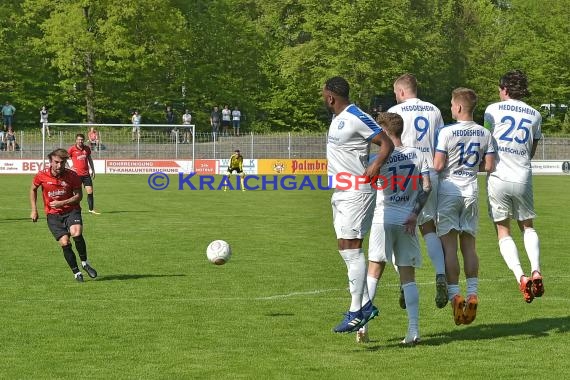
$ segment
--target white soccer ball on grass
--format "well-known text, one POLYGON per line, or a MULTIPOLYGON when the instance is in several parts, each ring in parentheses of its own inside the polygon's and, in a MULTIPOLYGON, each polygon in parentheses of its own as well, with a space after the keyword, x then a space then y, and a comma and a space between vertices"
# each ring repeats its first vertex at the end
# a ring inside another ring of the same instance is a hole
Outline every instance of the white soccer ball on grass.
POLYGON ((222 240, 215 240, 210 243, 207 248, 206 252, 208 260, 212 263, 216 265, 222 265, 229 261, 231 257, 231 247, 226 241, 222 240))

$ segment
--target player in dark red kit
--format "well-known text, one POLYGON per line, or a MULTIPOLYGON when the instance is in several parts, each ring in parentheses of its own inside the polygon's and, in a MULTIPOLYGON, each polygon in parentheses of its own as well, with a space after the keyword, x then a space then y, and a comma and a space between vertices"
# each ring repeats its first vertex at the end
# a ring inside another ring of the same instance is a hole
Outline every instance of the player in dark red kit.
POLYGON ((95 177, 95 173, 94 164, 91 155, 91 150, 89 146, 84 145, 85 137, 83 134, 76 134, 76 143, 68 149, 68 152, 73 164, 73 170, 77 173, 86 189, 89 211, 89 213, 96 215, 100 214, 99 212, 95 211, 94 206, 93 183, 92 181, 95 177))
POLYGON ((81 178, 73 171, 65 167, 69 157, 68 152, 61 148, 55 150, 48 155, 50 163, 49 167, 37 173, 33 180, 30 192, 31 218, 34 223, 38 220, 37 199, 37 190, 41 185, 45 211, 47 216, 48 227, 62 248, 65 259, 74 274, 76 281, 83 282, 83 277, 78 265, 70 240, 70 236, 72 237, 83 268, 91 278, 97 278, 97 272, 90 265, 87 259, 86 243, 82 235, 82 222, 80 202, 82 198, 81 178))

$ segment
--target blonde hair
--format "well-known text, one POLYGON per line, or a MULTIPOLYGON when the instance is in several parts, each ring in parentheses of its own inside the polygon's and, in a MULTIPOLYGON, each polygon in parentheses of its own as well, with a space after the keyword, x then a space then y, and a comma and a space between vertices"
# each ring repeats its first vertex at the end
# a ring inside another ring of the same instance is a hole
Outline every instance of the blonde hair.
POLYGON ((457 103, 461 104, 466 110, 466 112, 473 113, 474 110, 477 104, 478 98, 474 90, 467 88, 460 87, 453 90, 452 95, 452 100, 457 103))

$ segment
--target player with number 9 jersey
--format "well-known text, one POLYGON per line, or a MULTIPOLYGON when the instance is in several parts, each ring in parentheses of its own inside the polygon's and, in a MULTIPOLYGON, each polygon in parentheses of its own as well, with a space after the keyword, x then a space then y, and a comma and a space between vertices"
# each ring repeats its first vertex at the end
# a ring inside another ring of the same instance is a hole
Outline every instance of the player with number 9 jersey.
POLYGON ((415 97, 409 98, 402 100, 398 99, 398 94, 396 91, 396 98, 399 103, 388 110, 388 112, 396 113, 400 115, 404 121, 404 130, 402 134, 402 142, 404 146, 413 147, 418 149, 426 160, 430 168, 433 168, 433 161, 435 137, 435 131, 444 125, 443 119, 440 110, 434 105, 415 97))
POLYGON ((444 125, 440 110, 434 105, 418 98, 418 86, 416 76, 407 72, 396 79, 393 86, 397 105, 389 109, 389 112, 397 113, 403 118, 404 128, 401 139, 404 146, 414 147, 419 150, 430 168, 430 180, 432 191, 417 220, 422 235, 425 241, 428 255, 436 274, 436 296, 435 300, 437 308, 443 308, 447 303, 447 287, 445 277, 444 255, 440 240, 437 236, 435 222, 437 205, 438 181, 438 174, 433 170, 434 164, 433 158, 435 153, 435 132, 444 125))

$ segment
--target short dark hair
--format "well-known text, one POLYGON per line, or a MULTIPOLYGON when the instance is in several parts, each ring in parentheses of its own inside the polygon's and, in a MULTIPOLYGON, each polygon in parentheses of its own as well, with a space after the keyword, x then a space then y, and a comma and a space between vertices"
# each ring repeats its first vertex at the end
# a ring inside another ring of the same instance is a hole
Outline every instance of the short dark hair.
POLYGON ((349 90, 350 90, 348 82, 343 78, 339 76, 336 76, 329 79, 325 82, 325 89, 341 97, 348 99, 349 97, 349 90))
POLYGON ((528 80, 526 75, 520 70, 513 70, 508 72, 500 78, 499 87, 507 90, 507 94, 510 98, 515 99, 520 99, 530 95, 528 88, 528 80))
POLYGON ((76 140, 79 136, 80 137, 85 140, 85 135, 81 133, 77 133, 79 134, 76 134, 76 140))

